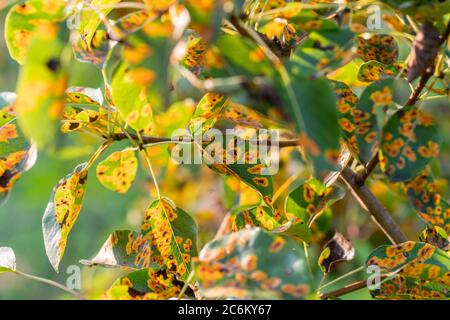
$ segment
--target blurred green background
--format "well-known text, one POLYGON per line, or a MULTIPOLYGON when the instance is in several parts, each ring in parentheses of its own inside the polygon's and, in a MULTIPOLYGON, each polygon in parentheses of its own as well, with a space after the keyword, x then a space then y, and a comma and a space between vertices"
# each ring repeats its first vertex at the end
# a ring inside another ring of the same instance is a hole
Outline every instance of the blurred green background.
MULTIPOLYGON (((0 209, 0 245, 13 248, 17 257, 18 268, 22 271, 65 283, 68 276, 66 272, 68 265, 78 265, 78 260, 92 257, 114 229, 130 228, 130 215, 133 216, 133 204, 142 196, 146 194, 143 187, 144 179, 139 177, 131 191, 125 195, 116 194, 101 186, 94 174, 89 177, 88 191, 84 200, 84 206, 77 223, 73 230, 60 270, 60 275, 54 272, 46 256, 41 228, 41 219, 53 188, 60 179, 72 171, 76 165, 89 159, 88 153, 94 151, 92 144, 83 145, 83 140, 71 149, 67 149, 57 155, 40 154, 34 167, 20 178, 6 203, 0 209)), ((2 274, 0 281, 0 299, 45 299, 65 297, 64 292, 49 286, 27 280, 12 274, 2 274)), ((6 9, 0 12, 0 27, 2 31, 2 38, 0 42, 0 91, 15 91, 18 68, 17 64, 9 58, 3 37, 4 24, 6 9)), ((70 81, 72 86, 100 87, 101 74, 97 69, 81 63, 76 65, 70 81)), ((105 272, 105 281, 102 276, 96 276, 99 292, 109 286, 116 272, 110 270, 105 272)), ((90 277, 101 270, 83 268, 82 285, 91 283, 90 277)), ((141 222, 138 216, 137 223, 141 222)))

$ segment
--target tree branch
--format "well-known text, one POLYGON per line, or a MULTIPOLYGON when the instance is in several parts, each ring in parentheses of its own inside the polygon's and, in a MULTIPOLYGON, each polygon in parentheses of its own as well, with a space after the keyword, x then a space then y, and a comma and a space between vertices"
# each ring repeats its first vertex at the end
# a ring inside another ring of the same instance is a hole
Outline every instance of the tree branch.
MULTIPOLYGON (((279 148, 292 147, 299 146, 299 139, 288 139, 286 140, 251 140, 249 141, 261 145, 268 145, 266 146, 278 145, 279 148)), ((147 136, 141 136, 142 142, 145 144, 150 144, 166 142, 171 142, 175 143, 180 142, 195 142, 195 139, 187 139, 179 141, 175 139, 169 137, 147 136)), ((125 133, 120 133, 114 134, 111 138, 116 141, 119 141, 127 139, 130 137, 137 142, 141 141, 140 140, 138 135, 130 132, 125 133)), ((209 142, 207 141, 201 141, 204 142, 209 142)))
MULTIPOLYGON (((350 284, 346 286, 339 289, 322 294, 320 294, 320 299, 327 299, 333 297, 338 297, 358 290, 367 287, 367 280, 362 280, 350 284)), ((387 278, 387 276, 386 275, 382 275, 380 279, 381 281, 387 278)))
POLYGON ((345 167, 341 174, 342 178, 353 192, 355 197, 370 214, 372 218, 378 225, 384 233, 385 233, 392 243, 396 244, 406 242, 407 239, 391 216, 379 201, 374 196, 366 185, 361 185, 356 182, 357 176, 349 167, 345 167))
MULTIPOLYGON (((434 72, 434 65, 430 65, 421 76, 419 81, 414 89, 405 105, 406 106, 411 106, 415 105, 419 98, 420 94, 425 87, 434 72)), ((378 151, 374 156, 368 163, 363 171, 359 172, 356 180, 358 184, 364 184, 365 180, 369 177, 372 172, 377 166, 379 162, 378 151)), ((440 46, 447 40, 450 35, 450 21, 447 25, 446 29, 441 37, 440 46)))

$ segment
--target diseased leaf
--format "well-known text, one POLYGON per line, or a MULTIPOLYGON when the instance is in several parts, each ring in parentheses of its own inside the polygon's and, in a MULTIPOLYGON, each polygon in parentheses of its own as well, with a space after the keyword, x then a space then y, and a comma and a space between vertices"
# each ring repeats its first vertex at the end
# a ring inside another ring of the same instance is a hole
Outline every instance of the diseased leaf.
POLYGON ((99 180, 104 186, 113 191, 121 193, 126 193, 131 186, 136 175, 138 163, 134 149, 125 149, 125 150, 114 152, 109 157, 98 164, 96 172, 99 180))
POLYGON ((186 281, 191 271, 191 261, 193 257, 197 256, 197 226, 193 218, 183 210, 176 207, 168 198, 163 198, 152 203, 146 213, 141 229, 141 233, 154 244, 157 251, 161 257, 162 261, 168 272, 175 273, 179 280, 186 281))
POLYGON ((371 295, 376 299, 403 300, 422 300, 433 299, 431 300, 443 299, 447 300, 450 296, 444 285, 417 280, 402 276, 395 276, 395 277, 381 284, 379 289, 371 291, 371 295))
POLYGON ((394 101, 394 78, 389 78, 387 79, 374 82, 365 88, 355 108, 351 111, 353 116, 353 122, 355 129, 356 143, 358 147, 360 160, 365 164, 371 159, 377 150, 381 139, 381 129, 377 115, 384 112, 391 107, 394 101))
POLYGON ((37 156, 36 146, 32 144, 25 138, 23 133, 17 123, 16 117, 13 114, 7 113, 13 111, 12 106, 15 100, 15 95, 6 94, 2 94, 2 98, 0 101, 0 108, 7 111, 0 111, 0 200, 0 204, 4 203, 15 182, 19 179, 22 173, 30 169, 35 163, 37 156))
POLYGON ((357 155, 359 152, 355 134, 356 126, 354 122, 354 111, 357 104, 359 100, 356 94, 343 82, 333 81, 332 83, 337 97, 337 101, 338 119, 341 133, 349 149, 353 154, 357 155))
POLYGON ((286 227, 284 233, 295 236, 306 242, 309 242, 312 235, 312 231, 309 226, 311 222, 325 210, 327 206, 332 204, 336 200, 340 199, 344 196, 339 192, 335 193, 339 188, 335 186, 328 187, 321 181, 314 179, 310 179, 289 193, 289 194, 285 202, 285 213, 290 222, 286 227))
POLYGON ((194 264, 196 278, 199 284, 199 289, 202 296, 209 298, 250 298, 255 299, 266 298, 302 299, 307 297, 311 292, 311 285, 303 250, 294 240, 269 233, 258 228, 253 228, 230 234, 209 243, 202 249, 198 260, 194 264))
POLYGON ((103 298, 115 300, 156 300, 169 299, 178 296, 182 289, 184 284, 176 279, 175 275, 170 273, 156 269, 149 268, 144 270, 135 271, 119 278, 108 290, 105 294, 103 298))
POLYGON ((433 124, 433 118, 424 111, 412 106, 407 106, 396 112, 388 121, 383 129, 383 136, 380 153, 380 161, 381 167, 388 177, 393 182, 410 180, 420 173, 426 167, 429 162, 439 154, 440 138, 437 129, 433 124))
MULTIPOLYGON (((361 65, 359 68, 357 77, 359 81, 366 82, 370 82, 382 80, 390 77, 395 76, 405 68, 407 68, 401 63, 395 63, 391 65, 387 65, 377 61, 371 60, 361 65)), ((407 71, 405 69, 405 74, 407 71)))
POLYGON ((256 207, 251 207, 239 212, 232 215, 232 230, 237 231, 245 228, 249 226, 254 227, 260 227, 267 230, 271 231, 281 227, 283 222, 286 220, 277 209, 265 206, 258 206, 256 207))
POLYGON ((255 139, 246 139, 234 135, 230 136, 214 135, 204 135, 213 142, 203 144, 202 150, 204 159, 210 168, 219 173, 235 177, 256 190, 263 198, 268 205, 272 206, 273 188, 273 184, 270 157, 271 152, 270 146, 259 148, 255 139))
POLYGON ((321 30, 312 31, 305 40, 303 40, 293 53, 292 60, 293 64, 299 68, 302 74, 308 73, 311 74, 315 74, 318 72, 324 72, 336 69, 344 65, 351 60, 354 55, 351 49, 354 45, 354 33, 345 27, 337 29, 321 30))
POLYGON ((162 261, 160 256, 153 247, 155 244, 151 242, 152 239, 147 238, 138 232, 127 230, 118 230, 111 234, 95 257, 89 260, 81 260, 80 263, 90 266, 95 266, 99 265, 105 267, 124 267, 134 269, 144 269, 152 267, 158 267, 162 266, 162 261))
POLYGON ((426 227, 421 233, 419 237, 420 242, 425 242, 437 247, 442 250, 447 252, 450 251, 450 238, 446 231, 440 227, 438 226, 433 226, 429 227, 426 227))
POLYGON ((64 63, 61 59, 61 55, 63 50, 63 44, 60 38, 61 27, 50 23, 34 31, 29 47, 30 51, 24 60, 24 64, 21 69, 17 86, 17 98, 15 107, 19 117, 19 123, 27 137, 32 138, 37 144, 39 148, 45 147, 54 139, 59 125, 59 121, 64 109, 64 102, 66 88, 68 79, 66 67, 64 63))
POLYGON ((389 65, 394 63, 397 60, 399 48, 395 38, 390 35, 382 34, 374 34, 372 35, 365 34, 358 36, 358 44, 357 53, 363 60, 367 62, 373 60, 377 61, 383 64, 389 65))
POLYGON ((318 260, 318 264, 322 271, 326 274, 330 272, 337 264, 344 261, 348 261, 353 259, 355 254, 355 250, 351 242, 346 239, 340 232, 336 232, 332 239, 327 242, 324 247, 320 255, 318 260))
POLYGON ((385 0, 382 2, 388 3, 388 4, 404 13, 409 15, 418 21, 422 22, 426 20, 436 22, 440 25, 442 24, 442 19, 450 10, 450 0, 413 0, 409 1, 397 0, 385 0))
POLYGON ((152 107, 147 92, 148 88, 155 79, 155 75, 153 71, 145 69, 132 69, 124 63, 118 70, 113 78, 112 85, 112 95, 118 111, 126 123, 127 123, 134 129, 143 134, 149 134, 152 132, 154 125, 152 107))
POLYGON ((121 230, 114 232, 105 243, 99 252, 93 259, 79 261, 88 266, 99 265, 109 267, 125 267, 133 269, 145 269, 149 268, 161 270, 177 277, 180 281, 185 281, 191 272, 191 259, 197 255, 197 227, 193 218, 181 209, 174 206, 167 197, 153 202, 147 210, 140 232, 121 230))
POLYGON ((224 111, 227 104, 227 98, 222 95, 214 93, 206 93, 199 102, 191 118, 189 123, 189 127, 191 134, 195 137, 201 135, 213 127, 218 118, 224 111))
MULTIPOLYGON (((443 251, 427 243, 409 241, 398 245, 388 246, 381 246, 373 251, 369 256, 366 262, 367 266, 379 266, 382 276, 394 271, 398 271, 398 275, 404 277, 406 281, 413 281, 415 288, 417 283, 426 287, 428 292, 432 287, 434 291, 439 291, 431 294, 436 297, 445 297, 448 293, 448 288, 450 285, 449 268, 450 270, 450 257, 443 251)), ((429 294, 422 291, 419 292, 411 290, 411 295, 429 296, 429 294)), ((389 290, 383 289, 391 294, 397 290, 389 286, 389 290)), ((406 291, 402 287, 401 292, 406 291)))
POLYGON ((45 247, 47 255, 54 269, 58 271, 59 264, 64 254, 69 234, 77 220, 82 204, 82 202, 86 187, 88 173, 86 169, 87 162, 76 167, 74 171, 61 180, 56 186, 53 191, 43 217, 42 223, 45 247))
POLYGON ((95 48, 95 38, 99 27, 102 23, 102 19, 100 13, 105 17, 110 13, 113 8, 111 5, 117 4, 121 0, 90 0, 88 7, 93 8, 97 8, 90 10, 82 10, 79 12, 77 29, 76 30, 79 34, 79 40, 83 42, 86 49, 91 49, 95 48))
POLYGON ((66 2, 62 0, 31 0, 15 6, 11 8, 5 21, 5 37, 10 56, 21 64, 25 63, 28 51, 31 50, 35 53, 40 49, 36 48, 29 49, 35 31, 41 29, 46 29, 50 34, 53 33, 51 29, 48 29, 54 23, 61 22, 64 18, 64 9, 66 2))
POLYGON ((450 206, 446 200, 437 192, 434 178, 429 168, 427 168, 411 180, 405 183, 406 192, 409 199, 416 209, 419 215, 425 222, 431 226, 435 226, 443 228, 445 232, 450 233, 450 206))
POLYGON ((5 272, 14 272, 16 269, 16 258, 14 252, 11 248, 7 247, 0 247, 0 273, 5 272))

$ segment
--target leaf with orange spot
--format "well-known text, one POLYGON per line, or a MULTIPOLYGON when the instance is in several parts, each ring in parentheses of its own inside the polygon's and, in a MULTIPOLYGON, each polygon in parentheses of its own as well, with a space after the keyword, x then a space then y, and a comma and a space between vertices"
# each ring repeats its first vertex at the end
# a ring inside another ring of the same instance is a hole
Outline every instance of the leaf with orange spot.
POLYGON ((435 226, 443 228, 445 232, 450 233, 450 206, 448 202, 442 195, 438 193, 434 176, 429 168, 427 168, 411 180, 405 183, 406 192, 410 201, 413 205, 422 219, 430 226, 435 226))
POLYGON ((380 284, 380 288, 370 292, 373 298, 385 300, 440 300, 438 299, 448 300, 450 296, 444 285, 418 280, 398 275, 380 284))
POLYGON ((104 186, 113 191, 121 193, 126 193, 133 182, 137 171, 138 163, 134 149, 126 149, 125 150, 114 152, 109 157, 98 164, 96 173, 99 180, 104 186))
POLYGON ((406 181, 412 179, 422 171, 429 164, 432 159, 436 158, 439 154, 441 140, 440 136, 431 116, 424 111, 412 106, 407 106, 397 111, 389 120, 383 128, 383 136, 380 153, 380 159, 381 167, 391 181, 395 182, 402 181, 406 181))
MULTIPOLYGON (((221 174, 235 177, 257 191, 268 205, 272 206, 273 188, 273 181, 272 177, 274 173, 273 167, 276 167, 276 163, 272 162, 271 155, 277 151, 269 146, 264 147, 262 144, 258 147, 256 135, 253 135, 249 138, 236 135, 229 135, 223 136, 217 131, 214 133, 209 132, 205 136, 207 141, 212 141, 203 144, 202 149, 203 159, 208 166, 213 170, 221 174)), ((260 137, 263 142, 265 138, 260 137)))
POLYGON ((31 50, 35 51, 37 48, 29 49, 35 31, 41 27, 45 29, 46 26, 63 21, 64 17, 64 10, 66 2, 62 0, 33 0, 18 4, 11 8, 5 22, 5 37, 10 56, 21 64, 25 63, 28 51, 31 50))
POLYGON ((394 63, 397 59, 398 55, 399 47, 394 37, 390 35, 382 34, 375 34, 366 36, 366 34, 358 36, 358 44, 357 53, 363 60, 367 62, 373 60, 377 61, 383 64, 389 65, 394 63))
POLYGON ((103 296, 104 299, 119 300, 164 300, 177 297, 181 291, 184 285, 184 283, 177 280, 173 274, 167 273, 163 270, 148 268, 126 274, 115 281, 111 287, 107 290, 103 296))
POLYGON ((110 235, 94 258, 87 260, 81 260, 80 263, 90 266, 116 267, 124 267, 132 269, 140 269, 161 267, 161 261, 160 257, 153 248, 154 244, 142 234, 138 232, 127 230, 117 230, 110 235))
MULTIPOLYGON (((392 65, 387 65, 377 61, 373 60, 367 62, 363 64, 359 67, 357 77, 359 81, 366 82, 371 82, 381 80, 389 77, 396 76, 404 67, 404 65, 400 63, 395 63, 392 65)), ((407 74, 406 70, 404 73, 407 74)))
POLYGON ((232 227, 233 231, 237 231, 245 228, 249 226, 255 227, 259 227, 271 231, 280 228, 286 220, 284 216, 277 210, 267 206, 257 206, 255 207, 246 208, 243 210, 239 210, 239 212, 234 212, 231 219, 232 221, 232 227))
POLYGON ((372 83, 364 89, 356 106, 351 112, 353 117, 353 124, 355 127, 356 144, 359 151, 359 158, 361 162, 365 164, 372 158, 380 143, 381 137, 381 132, 380 121, 377 116, 386 112, 386 110, 393 107, 394 99, 394 85, 395 79, 389 78, 372 83))
MULTIPOLYGON (((36 146, 31 143, 26 139, 17 122, 17 118, 12 114, 5 112, 0 112, 0 204, 3 204, 7 200, 7 196, 13 187, 15 183, 25 171, 29 170, 34 164, 36 160, 36 146)), ((0 108, 8 109, 14 101, 14 95, 7 101, 0 101, 0 108)))
POLYGON ((228 99, 223 95, 210 92, 206 93, 198 103, 194 112, 189 122, 189 127, 191 134, 195 137, 204 133, 213 127, 217 120, 219 118, 226 108, 228 99))
POLYGON ((290 192, 285 201, 285 213, 289 222, 285 227, 284 233, 298 237, 305 242, 309 242, 313 233, 309 226, 312 220, 317 218, 326 208, 336 201, 342 198, 344 194, 340 188, 335 185, 328 187, 322 182, 316 179, 310 179, 290 192))
POLYGON ((64 254, 67 243, 68 236, 77 220, 82 206, 82 201, 86 188, 88 171, 86 169, 87 163, 83 163, 76 167, 74 171, 58 182, 53 191, 42 219, 42 224, 45 247, 47 255, 54 269, 57 271, 61 260, 64 254))
POLYGON ((62 115, 65 104, 65 95, 68 79, 66 60, 61 58, 64 47, 63 40, 65 33, 63 29, 64 25, 59 26, 55 24, 49 24, 44 28, 40 28, 35 31, 29 46, 29 53, 26 57, 20 71, 17 87, 17 98, 15 106, 18 116, 19 123, 26 136, 34 140, 39 148, 47 147, 54 140, 59 127, 59 122, 62 115))
POLYGON ((450 237, 444 229, 438 226, 429 226, 424 229, 421 233, 419 237, 419 240, 433 245, 444 251, 449 252, 450 250, 450 237))
POLYGON ((191 271, 191 261, 193 257, 197 256, 197 226, 194 220, 188 213, 177 207, 168 198, 163 198, 153 202, 147 210, 141 229, 141 233, 154 244, 155 249, 161 257, 162 264, 168 272, 176 274, 177 278, 185 282, 191 271))
MULTIPOLYGON (((426 286, 432 286, 440 294, 435 298, 448 296, 448 288, 450 285, 450 258, 446 252, 432 245, 427 243, 409 241, 401 244, 389 246, 381 246, 374 250, 369 256, 366 261, 366 265, 373 269, 376 268, 381 275, 388 275, 392 272, 397 272, 398 275, 404 277, 406 280, 417 281, 426 286)), ((380 293, 376 290, 372 293, 376 296, 380 293)), ((386 289, 386 285, 385 288, 381 287, 384 292, 386 289)), ((415 292, 411 292, 413 296, 415 292)))
POLYGON ((306 261, 302 247, 291 238, 275 235, 259 228, 252 228, 233 233, 209 242, 202 250, 194 265, 195 275, 198 282, 201 295, 208 298, 271 299, 305 299, 312 293, 311 280, 309 276, 306 261))

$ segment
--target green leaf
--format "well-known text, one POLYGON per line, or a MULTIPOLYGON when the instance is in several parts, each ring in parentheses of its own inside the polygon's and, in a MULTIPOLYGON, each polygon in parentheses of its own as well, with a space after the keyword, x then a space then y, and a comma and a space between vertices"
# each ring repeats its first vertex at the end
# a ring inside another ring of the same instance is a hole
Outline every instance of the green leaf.
POLYGON ((68 236, 74 225, 77 219, 82 206, 82 202, 86 187, 88 173, 86 169, 88 163, 83 163, 76 167, 74 171, 61 180, 56 186, 53 191, 43 217, 42 224, 46 253, 54 269, 58 272, 58 267, 65 250, 68 236))
POLYGON ((424 111, 412 106, 407 106, 396 112, 389 120, 383 128, 383 136, 380 153, 380 161, 381 167, 388 177, 390 181, 394 182, 410 180, 420 173, 432 159, 438 156, 440 145, 440 137, 436 127, 434 126, 432 117, 424 111))
POLYGON ((175 273, 179 280, 186 281, 191 271, 191 261, 193 257, 197 256, 197 226, 193 218, 183 210, 176 207, 168 198, 162 198, 153 202, 147 210, 141 229, 141 233, 154 244, 157 251, 161 257, 162 261, 168 272, 175 273))
POLYGON ((22 4, 18 4, 11 8, 5 20, 5 37, 10 56, 21 64, 25 63, 28 51, 31 50, 35 53, 37 48, 29 48, 35 31, 40 29, 52 33, 53 31, 47 27, 52 23, 61 22, 64 18, 64 9, 67 2, 60 0, 33 0, 27 1, 22 4))
POLYGON ((356 142, 356 137, 355 133, 356 127, 354 123, 354 115, 353 115, 357 102, 358 104, 359 99, 357 96, 345 83, 337 81, 332 82, 337 98, 337 102, 338 118, 341 134, 345 141, 349 149, 355 155, 359 155, 358 146, 356 142))
POLYGON ((442 23, 442 19, 450 10, 450 0, 414 0, 410 1, 396 0, 384 0, 383 2, 387 3, 393 7, 412 17, 418 21, 422 21, 427 20, 442 23))
POLYGON ((365 36, 368 34, 358 36, 358 44, 357 53, 363 60, 367 62, 373 60, 377 61, 383 64, 389 65, 394 63, 397 60, 399 48, 395 38, 390 35, 382 34, 376 34, 365 36))
POLYGON ((222 95, 210 92, 205 94, 199 102, 191 118, 189 123, 189 127, 191 134, 195 137, 201 135, 213 127, 216 122, 218 118, 224 111, 227 105, 227 98, 222 95))
POLYGON ((447 289, 450 284, 449 272, 450 266, 450 257, 443 251, 432 245, 427 243, 409 241, 398 245, 388 246, 380 246, 371 253, 367 259, 366 265, 379 267, 382 275, 397 271, 399 275, 414 281, 419 281, 427 286, 432 286, 436 288, 444 288, 443 295, 449 294, 447 289))
MULTIPOLYGON (((0 200, 0 204, 5 202, 7 200, 7 196, 16 182, 24 172, 30 169, 35 163, 37 156, 36 146, 32 144, 25 138, 23 133, 17 123, 17 118, 12 114, 5 112, 0 112, 0 200)), ((14 96, 9 96, 7 101, 0 102, 0 106, 9 111, 14 101, 14 96)), ((2 95, 6 98, 7 95, 2 95)))
POLYGON ((437 247, 442 250, 447 252, 450 251, 450 238, 446 231, 442 228, 438 226, 432 226, 430 227, 426 227, 421 233, 419 237, 420 242, 425 242, 437 247))
POLYGON ((181 280, 185 282, 191 271, 191 259, 197 255, 197 227, 193 218, 183 210, 174 206, 167 197, 153 202, 147 211, 140 232, 125 230, 116 231, 111 234, 99 252, 93 259, 79 261, 88 266, 100 265, 107 267, 124 267, 136 269, 158 268, 176 276, 181 280))
POLYGON ((136 271, 135 271, 121 277, 109 288, 105 294, 105 299, 122 300, 156 300, 169 299, 178 296, 183 287, 183 283, 177 280, 174 274, 168 273, 157 269, 150 268, 136 271))
POLYGON ((138 166, 138 161, 136 157, 135 150, 131 149, 125 149, 123 150, 112 153, 108 158, 99 163, 96 171, 98 179, 104 186, 113 191, 121 193, 126 193, 129 189, 135 178, 138 166))
POLYGON ((339 146, 340 130, 338 122, 338 114, 336 106, 336 96, 329 80, 324 78, 308 79, 299 75, 301 71, 293 67, 290 71, 292 76, 289 80, 285 79, 287 88, 281 90, 288 90, 284 96, 285 104, 289 108, 285 111, 291 115, 296 124, 297 130, 301 131, 300 140, 301 144, 313 161, 316 175, 323 175, 324 171, 332 170, 336 168, 336 161, 339 154, 339 146))
POLYGON ((436 191, 436 182, 429 168, 427 168, 413 179, 405 183, 406 192, 410 201, 414 206, 418 212, 419 216, 429 225, 443 228, 445 232, 450 233, 450 204, 436 191))
MULTIPOLYGON (((254 76, 263 74, 268 76, 273 75, 275 70, 273 66, 266 56, 263 49, 255 44, 250 40, 238 35, 222 35, 217 39, 216 46, 225 60, 226 64, 230 67, 226 68, 228 75, 241 75, 254 76), (233 47, 233 51, 229 49, 233 47)), ((220 72, 215 76, 225 75, 218 70, 220 72)))
POLYGON ((360 99, 355 108, 351 112, 353 116, 353 124, 355 128, 356 143, 359 151, 359 158, 363 163, 367 163, 373 156, 377 150, 381 139, 381 130, 377 114, 385 112, 385 109, 392 107, 394 100, 394 84, 395 80, 392 78, 387 79, 374 82, 367 86, 361 95, 360 99))
POLYGON ((150 134, 154 128, 153 113, 152 107, 147 92, 148 88, 155 79, 155 75, 153 71, 141 68, 132 70, 128 64, 123 63, 119 68, 113 78, 112 85, 112 97, 119 113, 127 124, 128 124, 134 129, 143 134, 150 134))
MULTIPOLYGON (((365 82, 369 82, 378 81, 389 77, 396 76, 405 66, 401 63, 395 63, 391 65, 387 65, 377 61, 371 60, 361 65, 359 68, 357 77, 359 81, 365 82)), ((407 73, 405 69, 405 74, 407 73)))
POLYGON ((100 15, 100 13, 105 17, 110 13, 113 8, 111 5, 117 4, 121 0, 93 0, 89 2, 88 8, 97 8, 94 10, 82 10, 78 13, 79 15, 79 25, 77 26, 77 30, 80 35, 80 40, 82 40, 88 48, 92 48, 93 39, 94 39, 97 31, 102 22, 100 15))
POLYGON ((160 267, 162 263, 160 255, 153 248, 154 244, 141 233, 128 230, 117 230, 111 234, 95 257, 89 260, 81 260, 80 263, 89 266, 95 266, 99 265, 105 267, 124 267, 134 269, 143 269, 151 267, 160 267))
POLYGON ((441 299, 447 300, 450 296, 447 289, 444 285, 417 280, 402 276, 395 276, 395 277, 380 284, 380 288, 370 292, 372 296, 377 299, 402 300, 423 300, 430 299, 434 300, 441 299))
MULTIPOLYGON (((81 87, 72 87, 67 89, 66 96, 66 106, 63 113, 63 123, 60 130, 64 133, 72 132, 80 130, 95 134, 103 137, 108 135, 108 118, 115 119, 116 123, 122 124, 121 120, 115 110, 107 110, 102 107, 103 103, 103 96, 101 90, 81 87)), ((109 129, 116 133, 121 132, 120 126, 113 125, 109 129)))
POLYGON ((290 221, 283 232, 287 234, 295 236, 306 242, 310 241, 312 235, 312 231, 309 226, 312 220, 316 219, 325 209, 335 201, 341 199, 344 194, 337 192, 339 188, 335 186, 328 187, 322 182, 316 179, 311 179, 309 180, 290 192, 285 201, 285 212, 286 216, 290 221))
POLYGON ((0 247, 0 273, 5 272, 14 272, 16 269, 16 258, 14 252, 11 248, 7 247, 0 247))
POLYGON ((334 70, 349 62, 354 55, 351 49, 354 45, 354 33, 347 28, 344 27, 339 29, 317 30, 310 33, 307 39, 303 40, 299 46, 296 49, 292 57, 292 62, 300 69, 302 74, 315 74, 319 72, 324 72, 334 70))
POLYGON ((201 295, 207 298, 236 298, 259 299, 263 298, 302 299, 307 297, 312 290, 303 248, 292 239, 269 233, 258 228, 244 230, 224 236, 209 243, 203 248, 198 261, 194 263, 196 277, 201 295))
POLYGON ((351 242, 346 239, 340 232, 336 232, 332 239, 331 239, 325 244, 323 249, 320 255, 318 260, 318 264, 320 268, 324 274, 328 274, 337 264, 344 261, 348 261, 353 259, 355 254, 355 250, 351 242))
POLYGON ((223 136, 214 135, 206 138, 215 138, 211 143, 207 143, 202 146, 204 159, 210 168, 219 173, 235 177, 257 191, 268 205, 272 205, 273 189, 273 182, 271 168, 269 167, 270 163, 265 163, 270 161, 270 150, 267 150, 267 155, 260 151, 255 141, 251 141, 248 139, 244 139, 235 135, 223 136))
POLYGON ((19 123, 27 137, 32 138, 37 144, 39 148, 45 147, 53 140, 58 129, 60 117, 63 114, 65 93, 68 79, 65 63, 61 60, 61 56, 63 49, 63 44, 60 38, 59 38, 61 27, 53 24, 48 24, 45 29, 40 29, 34 32, 29 47, 30 50, 20 71, 17 87, 17 94, 16 109, 19 116, 19 123))
POLYGON ((271 231, 280 228, 285 220, 279 211, 270 207, 266 206, 257 206, 253 207, 247 208, 232 215, 232 230, 237 231, 245 228, 249 226, 254 227, 259 227, 271 231))

